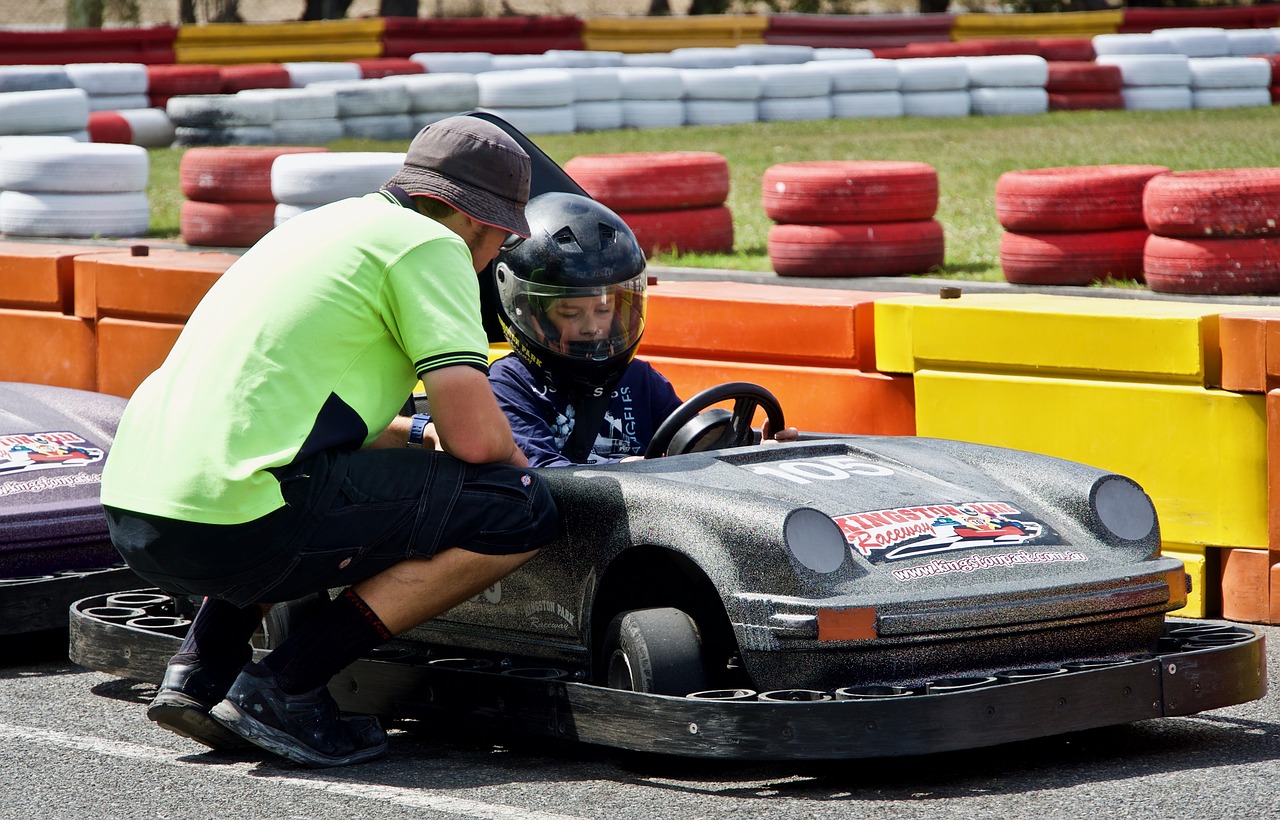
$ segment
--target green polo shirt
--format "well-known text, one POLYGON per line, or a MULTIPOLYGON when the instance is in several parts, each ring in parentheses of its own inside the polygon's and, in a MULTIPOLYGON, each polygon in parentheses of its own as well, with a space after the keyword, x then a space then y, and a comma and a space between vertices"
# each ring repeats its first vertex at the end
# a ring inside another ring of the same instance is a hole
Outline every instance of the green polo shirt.
POLYGON ((269 233, 230 267, 198 305, 162 366, 146 379, 129 401, 103 472, 101 502, 125 510, 208 524, 242 524, 272 512, 284 504, 273 470, 328 447, 356 449, 372 441, 393 420, 423 373, 447 366, 471 365, 487 373, 488 345, 480 314, 478 279, 466 243, 442 225, 377 193, 330 204, 298 215, 269 233))

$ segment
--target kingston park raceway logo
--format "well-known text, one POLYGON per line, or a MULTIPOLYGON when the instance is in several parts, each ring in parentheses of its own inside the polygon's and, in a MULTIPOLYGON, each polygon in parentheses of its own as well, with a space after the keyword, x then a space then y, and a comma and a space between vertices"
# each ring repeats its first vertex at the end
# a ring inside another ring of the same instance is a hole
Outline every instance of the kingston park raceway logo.
POLYGON ((92 446, 79 435, 69 432, 42 432, 38 433, 0 435, 0 477, 39 470, 67 467, 81 467, 101 460, 104 455, 104 450, 92 446))
POLYGON ((872 562, 901 560, 921 555, 985 547, 1057 542, 1057 534, 1046 524, 1025 514, 1008 502, 990 501, 955 504, 938 504, 886 509, 841 515, 834 518, 852 549, 872 562))

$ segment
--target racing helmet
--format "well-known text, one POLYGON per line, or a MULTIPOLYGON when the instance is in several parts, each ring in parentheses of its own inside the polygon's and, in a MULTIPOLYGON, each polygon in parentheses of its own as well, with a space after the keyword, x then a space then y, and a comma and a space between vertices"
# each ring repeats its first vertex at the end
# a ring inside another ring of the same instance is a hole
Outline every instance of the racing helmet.
POLYGON ((612 387, 634 356, 644 329, 646 302, 645 257, 631 229, 615 212, 589 197, 571 193, 547 192, 530 199, 525 212, 531 230, 528 240, 511 234, 493 264, 500 325, 513 350, 545 385, 576 395, 596 395, 612 387))

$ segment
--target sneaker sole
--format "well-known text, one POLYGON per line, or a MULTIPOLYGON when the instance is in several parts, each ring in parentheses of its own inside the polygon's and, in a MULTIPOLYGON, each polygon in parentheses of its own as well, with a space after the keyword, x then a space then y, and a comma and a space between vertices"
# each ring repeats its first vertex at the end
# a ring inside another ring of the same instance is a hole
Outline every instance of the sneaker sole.
POLYGON ((202 744, 216 751, 230 751, 247 749, 250 745, 242 737, 226 728, 211 717, 201 703, 177 691, 161 691, 152 702, 147 711, 148 719, 165 729, 202 744))
POLYGON ((243 740, 301 765, 316 768, 336 767, 366 762, 385 756, 387 749, 387 743, 357 751, 342 757, 326 756, 304 745, 288 734, 258 721, 229 700, 224 700, 208 712, 211 718, 243 740))

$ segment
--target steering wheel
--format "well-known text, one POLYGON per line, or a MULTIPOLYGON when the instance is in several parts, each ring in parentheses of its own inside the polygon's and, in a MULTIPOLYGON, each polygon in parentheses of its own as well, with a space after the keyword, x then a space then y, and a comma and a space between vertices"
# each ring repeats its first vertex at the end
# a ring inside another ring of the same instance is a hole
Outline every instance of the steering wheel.
POLYGON ((645 459, 712 449, 746 446, 755 443, 755 432, 750 425, 757 407, 764 409, 771 428, 775 432, 785 429, 784 415, 778 400, 764 387, 748 382, 731 382, 712 387, 702 391, 685 401, 666 418, 655 432, 644 453, 645 459), (731 399, 735 402, 732 412, 720 408, 706 410, 716 404, 731 399))

